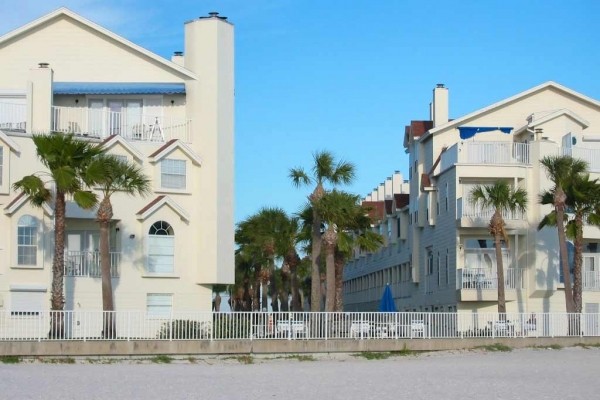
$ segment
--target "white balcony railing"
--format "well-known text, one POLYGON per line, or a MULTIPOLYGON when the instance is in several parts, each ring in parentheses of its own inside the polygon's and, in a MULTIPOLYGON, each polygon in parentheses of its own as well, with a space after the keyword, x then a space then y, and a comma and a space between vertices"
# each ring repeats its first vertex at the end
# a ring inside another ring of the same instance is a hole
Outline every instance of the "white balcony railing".
POLYGON ((588 170, 591 172, 600 172, 600 149, 586 148, 582 148, 577 146, 575 147, 562 147, 559 154, 571 156, 575 158, 582 159, 588 163, 588 170))
POLYGON ((26 131, 26 122, 27 118, 26 113, 26 105, 14 103, 0 102, 0 129, 9 130, 26 131))
POLYGON ((583 290, 590 291, 600 291, 600 271, 585 271, 582 273, 583 281, 583 290))
MULTIPOLYGON (((101 277, 100 252, 96 251, 65 251, 65 266, 64 275, 68 277, 90 277, 97 278, 101 277)), ((110 252, 111 274, 113 278, 119 277, 120 252, 110 252)))
POLYGON ((525 143, 511 142, 462 142, 459 149, 458 160, 459 163, 475 164, 513 164, 530 165, 530 159, 529 144, 525 143))
POLYGON ((168 117, 128 112, 115 112, 82 108, 52 106, 52 130, 60 132, 93 137, 104 138, 113 135, 119 135, 130 140, 134 140, 164 142, 173 139, 179 139, 189 143, 191 136, 191 120, 182 118, 168 117))
MULTIPOLYGON (((467 199, 466 202, 462 197, 457 200, 461 203, 457 208, 458 213, 457 218, 469 218, 483 220, 488 223, 496 210, 492 207, 482 207, 478 204, 474 204, 467 199)), ((526 217, 525 213, 517 210, 515 211, 503 211, 502 216, 504 220, 524 220, 526 217)))
MULTIPOLYGON (((497 271, 487 268, 463 268, 458 276, 459 277, 458 288, 463 289, 492 290, 497 290, 498 286, 497 271)), ((523 289, 525 280, 524 277, 525 270, 520 268, 506 268, 504 272, 505 289, 523 289)))

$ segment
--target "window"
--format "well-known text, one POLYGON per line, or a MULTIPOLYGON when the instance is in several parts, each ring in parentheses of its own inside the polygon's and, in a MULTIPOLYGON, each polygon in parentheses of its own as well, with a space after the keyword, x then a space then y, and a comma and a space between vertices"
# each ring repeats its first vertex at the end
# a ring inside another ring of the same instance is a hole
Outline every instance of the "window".
POLYGON ((17 236, 17 265, 27 265, 32 266, 37 265, 37 238, 38 222, 35 217, 28 215, 24 215, 18 219, 17 236))
POLYGON ((113 155, 111 156, 123 163, 127 163, 128 161, 128 159, 126 155, 113 155))
POLYGON ((449 194, 448 183, 446 183, 445 186, 445 211, 448 211, 448 200, 449 194))
POLYGON ((186 160, 164 159, 161 163, 161 187, 169 189, 186 189, 186 160))
POLYGON ((172 227, 165 221, 158 221, 151 226, 148 235, 148 264, 147 268, 149 273, 174 273, 174 232, 172 227))
POLYGON ((445 258, 445 262, 446 280, 446 285, 449 285, 449 258, 448 249, 447 249, 445 258))
POLYGON ((397 238, 400 238, 401 234, 401 218, 399 215, 396 220, 397 228, 397 238))
POLYGON ((147 296, 146 307, 147 315, 153 317, 167 317, 171 315, 172 311, 172 294, 152 293, 148 293, 147 296))
POLYGON ((427 248, 427 275, 432 275, 433 273, 434 267, 433 252, 431 248, 427 248))
POLYGON ((43 311, 43 307, 45 296, 45 290, 39 289, 30 289, 26 290, 11 291, 11 305, 10 310, 12 316, 34 316, 39 315, 43 311))
POLYGON ((439 251, 437 254, 437 268, 438 282, 438 286, 441 286, 442 279, 441 278, 441 259, 439 251))

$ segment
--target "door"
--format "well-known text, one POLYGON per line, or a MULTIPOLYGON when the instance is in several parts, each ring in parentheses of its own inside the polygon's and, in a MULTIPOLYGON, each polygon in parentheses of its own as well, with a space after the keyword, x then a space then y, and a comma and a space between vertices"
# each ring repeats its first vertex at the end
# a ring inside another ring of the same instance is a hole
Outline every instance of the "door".
POLYGON ((126 125, 127 129, 126 136, 129 138, 140 139, 144 139, 144 133, 145 131, 142 120, 142 100, 136 100, 134 101, 127 101, 126 105, 126 125))
POLYGON ((109 100, 108 103, 108 135, 121 135, 123 132, 123 124, 124 120, 123 115, 123 101, 109 100))
POLYGON ((90 135, 99 137, 102 136, 104 123, 103 118, 104 104, 103 100, 99 99, 89 99, 88 118, 88 131, 90 135))

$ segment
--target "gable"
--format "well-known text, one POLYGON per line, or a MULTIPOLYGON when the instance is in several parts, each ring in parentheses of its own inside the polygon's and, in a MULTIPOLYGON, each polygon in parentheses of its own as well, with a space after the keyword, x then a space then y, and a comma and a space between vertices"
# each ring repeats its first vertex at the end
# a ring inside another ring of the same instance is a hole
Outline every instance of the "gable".
POLYGON ((22 73, 42 62, 47 62, 53 70, 55 81, 136 82, 180 82, 194 76, 191 72, 140 47, 68 11, 61 11, 52 17, 14 34, 9 34, 0 39, 0 59, 10 59, 11 63, 2 68, 7 71, 0 79, 0 87, 25 87, 26 74, 22 73))
POLYGON ((182 221, 189 222, 190 220, 189 214, 171 198, 165 195, 160 195, 153 200, 140 210, 136 214, 138 220, 143 221, 152 215, 165 206, 168 207, 180 217, 182 221))
POLYGON ((142 153, 137 150, 132 144, 119 135, 113 135, 105 139, 101 144, 105 150, 109 154, 115 154, 114 149, 122 149, 131 156, 140 164, 142 163, 143 157, 142 153))
POLYGON ((428 135, 424 135, 424 138, 453 130, 461 126, 469 126, 506 127, 519 128, 528 123, 529 116, 534 113, 555 111, 561 109, 567 110, 593 126, 600 126, 600 102, 553 82, 548 82, 461 117, 450 122, 430 130, 428 135))
POLYGON ((166 157, 176 151, 180 152, 184 155, 196 165, 201 165, 201 160, 200 156, 195 153, 190 147, 180 140, 176 139, 171 139, 149 156, 149 160, 151 163, 155 163, 166 157))

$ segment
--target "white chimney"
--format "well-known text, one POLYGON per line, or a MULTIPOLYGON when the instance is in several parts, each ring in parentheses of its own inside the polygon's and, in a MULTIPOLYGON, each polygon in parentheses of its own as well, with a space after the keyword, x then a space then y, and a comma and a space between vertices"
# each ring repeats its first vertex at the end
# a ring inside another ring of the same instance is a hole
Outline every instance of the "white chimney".
POLYGON ((377 201, 381 201, 385 200, 385 185, 384 183, 380 183, 377 189, 377 201))
POLYGON ((442 125, 448 122, 449 118, 449 108, 448 89, 442 84, 437 84, 436 88, 434 88, 433 92, 432 119, 434 128, 438 126, 442 125))
POLYGON ((393 182, 392 177, 388 177, 385 182, 385 197, 386 199, 390 199, 393 195, 393 182))

